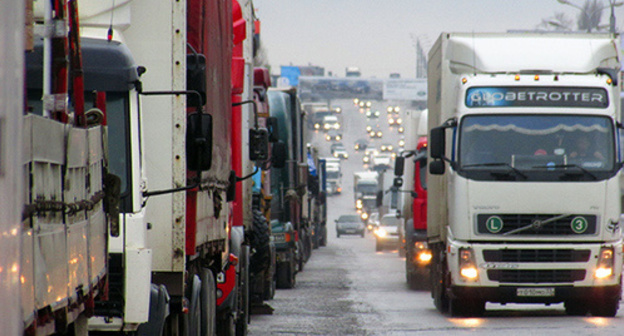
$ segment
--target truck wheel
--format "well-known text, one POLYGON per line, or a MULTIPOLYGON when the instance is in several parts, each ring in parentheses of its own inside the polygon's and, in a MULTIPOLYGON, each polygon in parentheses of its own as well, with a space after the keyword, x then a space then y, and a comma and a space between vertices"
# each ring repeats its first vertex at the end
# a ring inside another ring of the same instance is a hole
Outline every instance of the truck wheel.
POLYGON ((399 243, 398 254, 399 257, 406 257, 406 253, 405 246, 403 244, 399 243))
POLYGON ((290 263, 284 263, 280 266, 278 266, 277 273, 277 288, 284 289, 289 289, 294 287, 295 278, 294 265, 290 263))
POLYGON ((340 238, 340 234, 341 233, 337 232, 337 238, 340 238))
POLYGON ((442 313, 448 312, 449 308, 449 299, 446 293, 446 283, 445 279, 446 275, 446 266, 443 253, 444 253, 444 248, 433 248, 433 261, 431 275, 432 284, 431 285, 432 289, 431 293, 434 300, 435 307, 442 313))
POLYGON ((616 314, 619 307, 619 298, 603 298, 593 301, 589 309, 589 310, 593 316, 602 317, 614 317, 616 314))
POLYGON ((193 275, 187 284, 186 297, 189 301, 189 312, 184 317, 186 328, 185 336, 200 336, 202 327, 202 284, 199 276, 193 275))
POLYGON ((376 252, 384 251, 383 250, 383 245, 380 244, 379 241, 376 241, 376 252))
POLYGON ((202 282, 201 297, 202 301, 201 324, 201 335, 214 335, 216 326, 216 290, 215 279, 212 272, 209 268, 202 268, 200 278, 202 282))
POLYGON ((361 238, 365 238, 365 231, 362 231, 361 236, 361 238))
POLYGON ((223 315, 218 319, 217 326, 217 331, 216 335, 223 336, 234 336, 235 334, 235 326, 234 319, 231 313, 228 312, 223 315))
POLYGON ((260 273, 269 268, 271 259, 269 227, 266 219, 259 210, 255 209, 253 211, 253 229, 248 231, 249 233, 248 237, 250 242, 250 248, 254 251, 250 258, 250 272, 255 275, 260 273))
POLYGON ((327 229, 324 227, 323 226, 322 232, 323 232, 321 236, 320 246, 326 246, 327 244, 327 229))
POLYGON ((574 316, 586 316, 589 311, 588 303, 580 300, 566 300, 564 303, 565 311, 567 315, 574 316))

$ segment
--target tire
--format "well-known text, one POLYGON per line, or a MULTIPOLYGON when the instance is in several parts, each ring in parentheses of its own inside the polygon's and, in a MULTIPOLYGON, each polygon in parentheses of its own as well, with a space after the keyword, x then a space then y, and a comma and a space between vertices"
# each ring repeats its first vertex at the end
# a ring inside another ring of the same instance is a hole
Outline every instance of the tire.
POLYGON ((589 312, 589 308, 588 303, 580 300, 566 300, 564 303, 565 311, 567 315, 574 316, 586 316, 589 312))
POLYGON ((601 297, 601 300, 595 300, 590 306, 589 310, 593 316, 600 317, 614 317, 616 314, 619 307, 619 298, 610 298, 606 299, 601 297))
POLYGON ((249 263, 249 247, 243 246, 241 256, 239 260, 240 275, 239 290, 240 309, 237 315, 237 318, 235 322, 236 334, 238 336, 246 336, 248 324, 250 321, 250 298, 249 263))
POLYGON ((446 268, 443 245, 441 248, 433 248, 433 255, 431 275, 431 294, 433 298, 435 307, 439 312, 444 313, 449 311, 450 300, 446 294, 446 268))
POLYGON ((236 334, 234 318, 230 312, 226 313, 218 319, 217 324, 217 331, 216 335, 221 336, 233 336, 236 334))
POLYGON ((294 264, 292 263, 283 263, 280 267, 278 264, 277 275, 277 288, 282 289, 290 289, 294 287, 295 283, 295 279, 294 264))
POLYGON ((327 228, 324 226, 322 226, 322 234, 320 238, 320 242, 319 245, 322 246, 327 246, 327 228))
POLYGON ((202 331, 202 287, 202 283, 198 275, 193 275, 188 284, 185 296, 189 301, 189 313, 184 315, 186 336, 200 336, 202 331))
POLYGON ((362 231, 361 234, 361 238, 365 238, 365 231, 362 231))
POLYGON ((247 231, 250 244, 250 248, 253 252, 250 257, 249 270, 254 275, 258 274, 269 268, 271 262, 270 237, 268 224, 266 219, 259 210, 255 209, 253 211, 253 230, 247 231))
POLYGON ((337 238, 340 238, 340 234, 341 233, 337 232, 337 238))
POLYGON ((201 335, 214 335, 216 330, 216 288, 215 279, 211 270, 207 268, 202 268, 200 276, 202 283, 202 288, 201 297, 202 301, 201 308, 202 306, 201 319, 201 335))

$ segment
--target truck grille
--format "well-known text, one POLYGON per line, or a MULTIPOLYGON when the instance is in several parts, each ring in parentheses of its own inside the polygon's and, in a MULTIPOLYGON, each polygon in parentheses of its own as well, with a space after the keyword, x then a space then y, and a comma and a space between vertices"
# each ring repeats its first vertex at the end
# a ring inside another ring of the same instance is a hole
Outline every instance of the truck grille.
MULTIPOLYGON (((593 215, 576 214, 572 214, 568 216, 545 224, 538 228, 530 228, 523 231, 512 234, 512 236, 543 235, 551 236, 554 235, 560 236, 571 235, 591 235, 596 233, 597 224, 597 216, 593 215), (577 218, 581 218, 585 220, 584 230, 573 231, 572 221, 577 218)), ((536 221, 545 221, 559 215, 559 214, 546 215, 542 214, 479 214, 477 217, 477 231, 481 234, 494 234, 501 235, 517 229, 529 226, 536 221), (496 222, 491 220, 496 217, 496 222), (493 221, 496 225, 491 225, 493 221)))
POLYGON ((487 273, 489 280, 504 283, 568 283, 585 280, 586 270, 488 270, 487 273))
POLYGON ((484 250, 483 253, 484 260, 487 262, 541 262, 545 263, 552 262, 585 262, 589 261, 590 255, 590 250, 558 249, 503 249, 501 250, 484 250))

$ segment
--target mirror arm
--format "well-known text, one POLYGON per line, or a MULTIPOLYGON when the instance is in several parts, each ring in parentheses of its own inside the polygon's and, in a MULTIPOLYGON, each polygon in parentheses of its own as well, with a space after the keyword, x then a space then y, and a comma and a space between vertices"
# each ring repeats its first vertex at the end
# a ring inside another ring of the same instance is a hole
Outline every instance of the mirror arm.
POLYGON ((240 182, 250 178, 257 173, 261 169, 257 166, 256 165, 254 172, 253 172, 246 176, 242 177, 236 177, 236 182, 240 182))
POLYGON ((197 96, 198 100, 197 99, 198 105, 199 106, 195 106, 199 112, 200 111, 201 111, 204 104, 201 94, 197 91, 193 90, 184 90, 180 91, 143 91, 139 92, 139 94, 148 96, 153 95, 193 95, 197 96))

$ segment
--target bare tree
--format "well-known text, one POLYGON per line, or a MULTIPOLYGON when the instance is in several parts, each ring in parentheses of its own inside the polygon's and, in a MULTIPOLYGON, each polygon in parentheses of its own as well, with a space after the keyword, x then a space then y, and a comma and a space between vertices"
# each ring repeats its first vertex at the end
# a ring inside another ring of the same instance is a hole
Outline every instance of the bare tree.
POLYGON ((537 27, 538 29, 560 31, 569 31, 573 30, 574 20, 569 18, 562 12, 556 12, 553 16, 543 19, 541 23, 537 27))
POLYGON ((590 32, 593 30, 601 30, 600 24, 603 10, 605 7, 596 0, 586 0, 582 7, 581 14, 580 12, 578 16, 577 25, 579 30, 584 31, 590 32))

